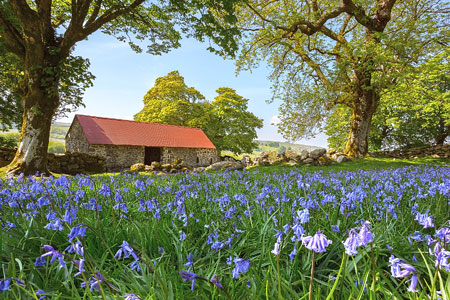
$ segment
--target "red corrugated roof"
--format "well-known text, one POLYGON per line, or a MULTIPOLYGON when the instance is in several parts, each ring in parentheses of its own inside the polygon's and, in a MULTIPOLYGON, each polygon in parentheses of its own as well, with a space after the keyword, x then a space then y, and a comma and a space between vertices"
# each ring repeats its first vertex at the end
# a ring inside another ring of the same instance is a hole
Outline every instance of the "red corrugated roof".
POLYGON ((126 120, 108 118, 83 115, 74 116, 79 120, 89 144, 133 145, 134 146, 167 147, 198 148, 216 148, 201 129, 170 125, 126 120))

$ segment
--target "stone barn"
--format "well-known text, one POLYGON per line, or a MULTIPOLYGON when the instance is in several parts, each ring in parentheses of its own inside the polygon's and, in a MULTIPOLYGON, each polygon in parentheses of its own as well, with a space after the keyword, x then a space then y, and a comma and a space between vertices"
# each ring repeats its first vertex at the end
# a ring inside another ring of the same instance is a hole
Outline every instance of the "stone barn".
POLYGON ((143 163, 149 166, 154 160, 162 164, 171 163, 178 158, 183 159, 183 164, 195 167, 206 166, 219 161, 216 148, 201 129, 178 126, 99 117, 82 115, 75 115, 65 139, 66 152, 79 152, 99 155, 106 158, 106 167, 108 171, 118 171, 137 163, 143 163))

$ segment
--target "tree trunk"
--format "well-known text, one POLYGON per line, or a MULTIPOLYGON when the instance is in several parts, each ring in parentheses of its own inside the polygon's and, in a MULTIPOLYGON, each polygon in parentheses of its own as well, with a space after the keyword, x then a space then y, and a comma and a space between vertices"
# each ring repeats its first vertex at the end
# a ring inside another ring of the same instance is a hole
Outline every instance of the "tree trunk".
POLYGON ((448 126, 441 125, 440 128, 439 132, 436 137, 435 140, 436 145, 443 145, 445 141, 449 134, 450 130, 450 126, 446 125, 448 126))
POLYGON ((355 95, 356 99, 352 104, 352 116, 350 122, 350 130, 344 152, 347 155, 351 157, 358 157, 360 158, 366 156, 368 152, 368 140, 372 118, 377 108, 380 98, 378 94, 371 85, 371 71, 366 71, 360 72, 356 70, 355 75, 356 91, 355 95))
POLYGON ((59 104, 58 86, 59 80, 56 75, 48 71, 51 67, 40 68, 32 67, 38 64, 32 64, 29 68, 25 67, 22 95, 22 103, 24 110, 22 128, 17 151, 12 161, 6 168, 8 174, 18 175, 22 173, 26 175, 43 174, 48 175, 47 162, 47 154, 49 141, 51 121, 59 104))

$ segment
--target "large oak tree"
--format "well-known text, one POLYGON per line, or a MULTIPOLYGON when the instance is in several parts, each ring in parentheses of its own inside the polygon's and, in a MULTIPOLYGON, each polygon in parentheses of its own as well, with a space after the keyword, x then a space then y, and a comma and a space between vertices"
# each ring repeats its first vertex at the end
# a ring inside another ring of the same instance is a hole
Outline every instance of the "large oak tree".
POLYGON ((23 73, 16 87, 10 88, 19 94, 23 112, 21 135, 17 152, 14 159, 8 167, 8 173, 18 173, 33 174, 37 172, 47 173, 47 150, 51 120, 63 102, 61 98, 61 79, 70 77, 66 73, 71 73, 71 54, 77 42, 85 39, 91 34, 98 31, 115 36, 120 40, 128 42, 134 51, 141 52, 140 41, 147 41, 147 52, 154 54, 162 54, 179 45, 182 34, 202 40, 209 38, 218 46, 209 50, 232 56, 236 48, 234 37, 239 32, 230 25, 236 20, 233 14, 235 0, 191 0, 187 1, 175 0, 164 1, 126 0, 0 0, 0 44, 8 54, 19 60, 23 73), (226 19, 225 23, 216 21, 217 16, 226 19))
POLYGON ((178 71, 173 71, 162 77, 157 78, 153 87, 149 89, 143 99, 144 105, 143 109, 133 117, 137 121, 149 122, 201 128, 219 151, 230 151, 236 154, 250 153, 259 145, 253 140, 257 138, 256 129, 263 126, 262 120, 258 118, 252 113, 248 111, 248 100, 237 94, 233 88, 222 87, 216 90, 218 94, 213 101, 207 101, 203 95, 193 87, 188 87, 178 71))
POLYGON ((368 139, 372 118, 380 102, 380 92, 387 87, 396 83, 397 75, 409 65, 418 63, 436 43, 444 42, 448 36, 448 13, 447 2, 436 0, 425 1, 419 0, 321 0, 277 1, 250 0, 241 8, 240 25, 245 33, 241 41, 243 48, 238 63, 238 69, 250 69, 256 67, 261 60, 266 60, 272 71, 271 78, 274 83, 274 96, 282 99, 283 103, 280 109, 281 132, 285 137, 293 140, 313 134, 322 128, 333 107, 337 105, 346 105, 351 111, 350 126, 345 149, 345 153, 351 156, 364 156, 368 150, 368 139))

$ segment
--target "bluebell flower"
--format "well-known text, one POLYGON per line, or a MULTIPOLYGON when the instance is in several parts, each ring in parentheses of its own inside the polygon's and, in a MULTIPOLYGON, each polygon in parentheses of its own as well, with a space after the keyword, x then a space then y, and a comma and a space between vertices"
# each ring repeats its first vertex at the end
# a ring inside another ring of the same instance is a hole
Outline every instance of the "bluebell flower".
MULTIPOLYGON (((100 289, 100 284, 104 283, 105 282, 105 278, 104 277, 101 273, 97 271, 88 281, 89 287, 92 292, 94 289, 95 288, 98 292, 100 289)), ((81 283, 81 288, 85 288, 86 287, 86 283, 84 282, 81 283)))
POLYGON ((121 259, 122 255, 124 255, 124 258, 128 258, 130 255, 136 260, 138 260, 138 258, 133 249, 131 246, 129 246, 128 242, 124 241, 123 242, 119 249, 116 253, 114 257, 116 257, 119 259, 121 259))
POLYGON ((36 296, 39 296, 38 300, 41 300, 46 298, 45 291, 44 291, 40 289, 38 289, 35 293, 36 296))
POLYGON ((50 256, 52 256, 51 261, 50 259, 50 264, 54 264, 53 263, 57 258, 61 267, 64 267, 66 264, 63 259, 63 254, 53 248, 53 247, 49 245, 45 245, 41 248, 45 251, 49 251, 40 256, 43 257, 50 256))
POLYGON ((62 231, 64 229, 63 225, 63 221, 61 219, 57 218, 55 218, 49 223, 45 226, 44 227, 44 228, 49 229, 51 229, 55 231, 62 231))
POLYGON ((86 233, 87 226, 80 224, 73 227, 68 235, 69 240, 68 238, 69 243, 73 243, 71 242, 77 237, 83 237, 87 234, 86 233))
POLYGON ((140 300, 142 299, 138 296, 134 294, 127 294, 123 296, 124 300, 140 300))
POLYGON ((181 230, 180 237, 180 241, 184 241, 186 238, 186 234, 182 231, 181 230))
POLYGON ((85 260, 84 258, 83 258, 78 261, 79 260, 74 260, 74 262, 73 260, 75 267, 76 265, 79 270, 79 272, 78 272, 73 276, 76 277, 80 275, 84 272, 85 272, 84 266, 85 260))
POLYGON ((435 236, 439 238, 443 244, 449 244, 450 242, 450 228, 445 227, 440 229, 436 232, 435 236))
POLYGON ((331 227, 333 231, 339 233, 340 231, 338 225, 332 225, 331 227))
POLYGON ((46 262, 45 258, 44 258, 40 256, 36 258, 34 265, 38 267, 43 266, 47 265, 46 264, 46 262))
POLYGON ((184 280, 185 282, 190 281, 192 281, 191 289, 193 292, 195 285, 195 281, 198 277, 198 275, 197 274, 185 271, 180 271, 179 274, 184 280))
POLYGON ((358 253, 357 248, 358 247, 361 245, 361 240, 359 234, 357 233, 355 228, 354 228, 349 231, 349 237, 343 243, 345 248, 345 252, 349 255, 352 256, 356 255, 358 253))
POLYGON ((359 233, 359 237, 360 239, 361 245, 366 246, 367 246, 367 243, 369 243, 373 242, 373 236, 371 231, 370 230, 370 223, 369 221, 365 221, 363 224, 359 233))
POLYGON ((232 263, 232 257, 231 256, 227 258, 226 263, 227 265, 231 265, 232 263))
POLYGON ((158 251, 160 254, 164 254, 164 248, 162 247, 158 247, 158 251))
POLYGON ((302 237, 302 244, 308 249, 313 251, 317 253, 324 252, 326 251, 326 247, 327 247, 333 242, 330 240, 328 240, 326 236, 321 232, 315 232, 317 233, 313 236, 302 237))
POLYGON ((2 292, 6 291, 10 289, 10 285, 12 280, 11 278, 5 278, 7 279, 0 280, 0 292, 2 292))
POLYGON ((304 224, 309 222, 310 216, 309 209, 307 208, 304 209, 300 211, 299 209, 297 212, 297 216, 301 224, 304 224))
POLYGON ((292 262, 295 257, 297 253, 297 249, 295 244, 294 247, 290 254, 289 255, 290 261, 292 262))
POLYGON ((413 274, 409 281, 411 282, 410 286, 407 289, 407 291, 412 292, 418 292, 417 288, 416 287, 418 282, 418 278, 416 274, 413 274))
POLYGON ((79 255, 83 257, 84 255, 84 248, 80 241, 77 241, 77 242, 68 246, 65 250, 66 251, 69 253, 74 253, 74 252, 79 255))
POLYGON ((391 273, 393 277, 398 278, 404 278, 410 275, 411 274, 416 274, 417 272, 415 268, 411 265, 404 262, 402 259, 396 258, 392 255, 391 255, 389 259, 389 262, 391 266, 391 273))
POLYGON ((193 257, 192 253, 189 253, 189 255, 187 257, 188 262, 185 264, 184 265, 184 266, 189 268, 190 271, 190 269, 193 265, 193 257))
POLYGON ((216 286, 222 289, 223 289, 223 285, 221 284, 217 275, 215 274, 214 273, 210 281, 212 283, 216 286))
POLYGON ((275 255, 279 255, 280 254, 279 249, 281 242, 281 236, 278 236, 277 240, 274 246, 274 248, 271 252, 275 255))
POLYGON ((250 265, 250 261, 247 259, 245 259, 239 258, 238 257, 234 259, 235 267, 233 268, 232 275, 233 275, 232 278, 234 279, 238 279, 240 274, 243 273, 247 273, 250 265))

